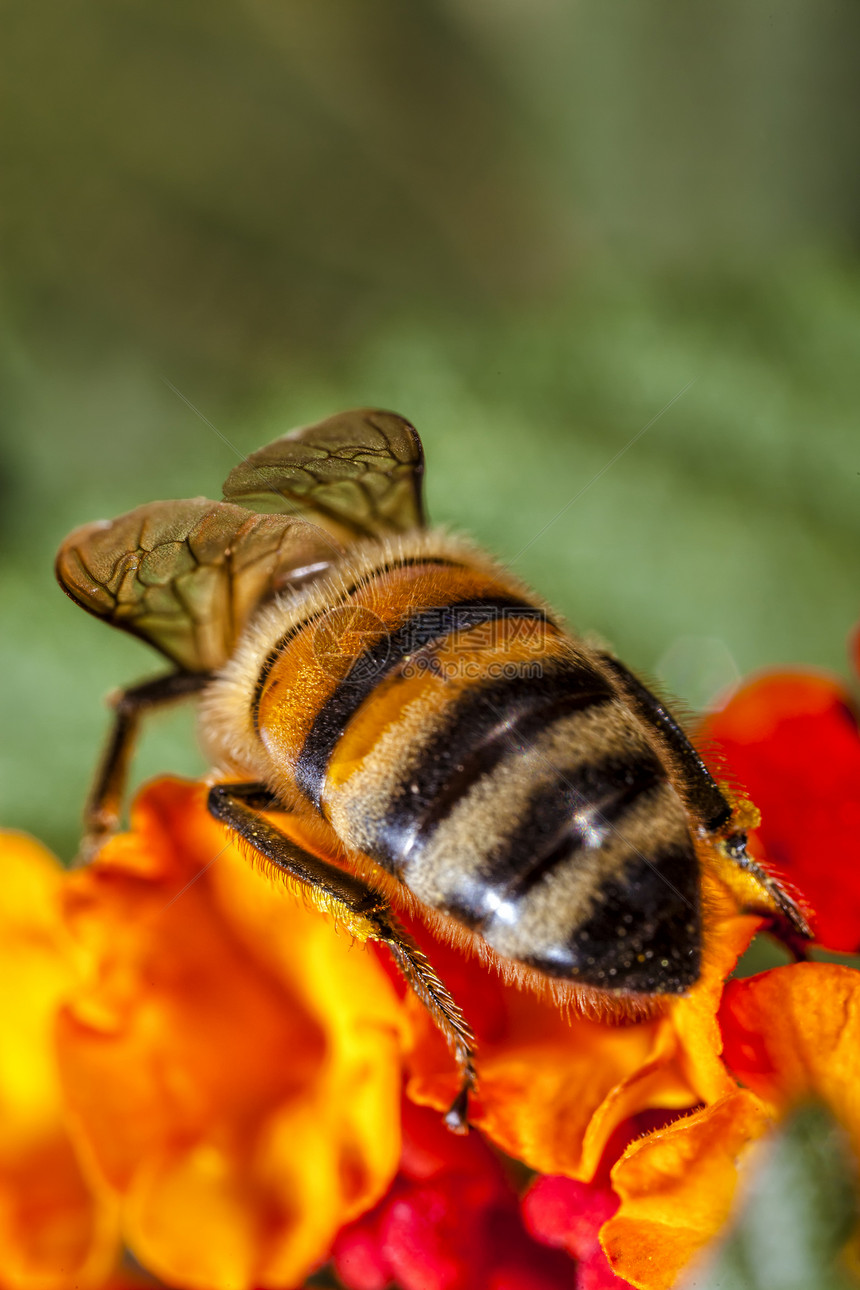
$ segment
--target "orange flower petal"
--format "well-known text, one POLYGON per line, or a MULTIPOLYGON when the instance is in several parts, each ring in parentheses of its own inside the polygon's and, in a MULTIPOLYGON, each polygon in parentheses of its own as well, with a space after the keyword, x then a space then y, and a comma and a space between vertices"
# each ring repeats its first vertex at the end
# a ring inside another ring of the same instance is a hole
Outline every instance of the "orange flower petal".
MULTIPOLYGON (((609 1096, 630 1078, 636 1079, 652 1061, 667 1057, 673 1041, 665 1036, 666 1020, 660 1017, 625 1025, 615 1025, 563 1013, 552 1001, 503 982, 492 969, 430 938, 426 930, 416 926, 414 932, 475 1029, 478 1045, 479 1094, 472 1104, 471 1121, 507 1152, 540 1172, 565 1173, 578 1177, 592 1174, 616 1118, 607 1114, 594 1128, 586 1145, 589 1126, 609 1096)), ((406 997, 403 1007, 412 1029, 408 1094, 416 1102, 443 1110, 450 1104, 458 1077, 449 1053, 423 1008, 411 995, 406 997)), ((677 1106, 689 1106, 697 1098, 673 1077, 664 1093, 677 1106)))
MULTIPOLYGON (((422 928, 413 929, 475 1029, 479 1047, 479 1094, 473 1109, 473 1122, 504 1150, 539 1172, 592 1180, 605 1149, 617 1127, 641 1111, 656 1108, 680 1111, 720 1098, 734 1086, 720 1060, 721 1041, 716 1015, 724 981, 761 921, 738 916, 733 902, 717 881, 704 876, 707 931, 702 979, 686 998, 667 1001, 663 1014, 631 1023, 609 1016, 600 1022, 560 1010, 551 1000, 502 982, 495 971, 435 940, 422 928)), ((443 1109, 450 1103, 457 1084, 452 1061, 431 1022, 416 1000, 407 997, 406 1008, 413 1032, 408 1093, 417 1102, 443 1109)))
POLYGON ((110 842, 94 866, 70 879, 69 917, 79 948, 83 981, 61 1022, 60 1043, 65 1087, 104 1173, 123 1198, 123 1222, 128 1243, 144 1265, 173 1284, 217 1290, 264 1284, 295 1284, 327 1253, 339 1226, 378 1200, 396 1170, 399 1150, 400 1110, 399 1003, 376 960, 248 863, 205 810, 205 787, 164 779, 145 789, 133 812, 133 831, 110 842))
POLYGON ((798 1101, 814 1097, 823 1101, 846 1130, 860 1159, 860 972, 841 965, 801 962, 728 984, 720 1014, 725 1040, 725 1059, 737 1078, 782 1114, 798 1101))
POLYGON ((690 1086, 696 1090, 699 1101, 714 1103, 734 1088, 734 1082, 728 1074, 721 1058, 723 1040, 717 1015, 726 981, 762 923, 761 918, 738 914, 733 899, 717 880, 706 873, 703 877, 703 900, 706 912, 702 976, 694 989, 673 1003, 671 1012, 672 1024, 678 1040, 680 1065, 690 1086))
POLYGON ((814 1096, 824 1101, 849 1134, 860 1157, 860 1100, 857 1093, 860 1046, 860 972, 837 965, 802 963, 727 983, 719 1016, 724 1036, 724 1060, 744 1086, 709 1106, 631 1145, 612 1170, 612 1183, 622 1202, 616 1215, 603 1227, 600 1238, 615 1271, 643 1290, 661 1290, 674 1284, 679 1271, 719 1230, 728 1217, 737 1180, 737 1166, 749 1146, 765 1132, 774 1119, 799 1102, 814 1096))
POLYGON ((737 1181, 737 1159, 766 1129, 770 1121, 767 1109, 751 1092, 736 1090, 715 1103, 631 1144, 612 1170, 612 1186, 622 1202, 616 1214, 601 1228, 600 1241, 614 1271, 640 1290, 665 1290, 674 1285, 681 1269, 716 1234, 729 1215, 737 1181))
POLYGON ((54 1023, 57 1009, 71 984, 71 964, 59 910, 63 871, 51 855, 36 842, 11 832, 0 834, 3 869, 3 901, 0 907, 0 979, 5 983, 0 1000, 3 1042, 0 1051, 0 1264, 3 1286, 13 1290, 65 1290, 70 1285, 91 1286, 103 1283, 118 1254, 115 1208, 104 1194, 96 1194, 76 1151, 65 1120, 54 1048, 54 1023))

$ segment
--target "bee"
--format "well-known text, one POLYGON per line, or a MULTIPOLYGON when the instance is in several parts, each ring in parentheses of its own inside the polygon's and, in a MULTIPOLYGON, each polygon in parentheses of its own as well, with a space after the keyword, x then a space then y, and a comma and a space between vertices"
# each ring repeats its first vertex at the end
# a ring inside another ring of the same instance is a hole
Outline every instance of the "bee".
POLYGON ((447 1040, 460 1068, 460 1088, 446 1119, 455 1131, 468 1126, 468 1098, 477 1086, 475 1041, 469 1024, 426 956, 399 921, 394 908, 405 908, 493 963, 508 978, 586 1010, 636 1016, 693 987, 701 974, 703 931, 701 873, 708 866, 737 894, 739 905, 762 913, 787 943, 797 945, 811 934, 800 907, 746 852, 754 808, 719 785, 664 702, 608 651, 571 634, 552 610, 499 563, 462 539, 426 528, 422 498, 423 450, 412 424, 390 412, 360 408, 292 432, 247 458, 228 475, 222 500, 154 501, 116 519, 80 527, 63 542, 55 565, 61 587, 85 610, 153 645, 172 664, 171 672, 115 696, 113 729, 86 808, 82 854, 89 857, 118 824, 129 761, 141 717, 155 707, 198 694, 202 742, 218 772, 207 801, 211 814, 357 937, 382 942, 447 1040))

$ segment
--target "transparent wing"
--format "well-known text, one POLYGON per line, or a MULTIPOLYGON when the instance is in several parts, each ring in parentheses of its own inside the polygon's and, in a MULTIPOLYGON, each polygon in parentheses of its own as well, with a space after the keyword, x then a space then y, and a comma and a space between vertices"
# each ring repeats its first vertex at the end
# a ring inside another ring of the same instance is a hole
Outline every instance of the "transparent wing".
POLYGON ((425 520, 422 499, 423 453, 418 433, 408 421, 393 413, 368 408, 345 412, 311 426, 297 429, 253 454, 230 473, 224 487, 224 498, 256 512, 300 514, 346 541, 404 531, 423 526, 425 520))
POLYGON ((330 536, 312 524, 290 516, 253 514, 243 507, 201 499, 153 502, 112 520, 89 524, 70 534, 59 550, 55 569, 61 586, 81 607, 149 643, 186 671, 207 671, 221 666, 228 658, 240 632, 259 602, 290 584, 315 576, 342 553, 330 536))

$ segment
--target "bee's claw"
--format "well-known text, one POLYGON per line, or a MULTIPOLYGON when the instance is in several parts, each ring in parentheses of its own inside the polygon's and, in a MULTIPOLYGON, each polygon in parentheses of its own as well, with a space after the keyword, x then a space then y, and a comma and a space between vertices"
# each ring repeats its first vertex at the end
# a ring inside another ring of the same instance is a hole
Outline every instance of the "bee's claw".
POLYGON ((444 1117, 444 1122, 449 1130, 454 1133, 460 1135, 468 1134, 469 1130, 468 1111, 468 1101, 471 1088, 471 1081, 466 1080, 463 1084, 450 1108, 444 1117))
POLYGON ((114 827, 96 830, 88 830, 81 838, 77 853, 72 862, 72 868, 84 868, 94 862, 103 846, 108 842, 115 832, 114 827))

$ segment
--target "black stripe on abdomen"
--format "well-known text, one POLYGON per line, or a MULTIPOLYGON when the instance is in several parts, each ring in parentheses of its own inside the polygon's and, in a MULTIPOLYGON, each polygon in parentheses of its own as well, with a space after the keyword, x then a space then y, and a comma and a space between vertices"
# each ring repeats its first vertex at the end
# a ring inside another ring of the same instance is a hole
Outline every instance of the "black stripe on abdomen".
POLYGON ((583 764, 575 770, 560 772, 557 781, 536 794, 517 828, 508 839, 503 850, 489 858, 486 875, 488 885, 514 898, 526 895, 531 888, 558 865, 567 862, 577 850, 601 847, 623 823, 624 815, 638 800, 665 781, 665 773, 656 756, 639 751, 635 759, 611 757, 593 764, 583 764))
POLYGON ((372 579, 376 579, 397 569, 422 565, 435 567, 458 568, 462 566, 460 561, 428 555, 427 556, 405 557, 380 564, 372 573, 342 589, 328 605, 296 623, 280 637, 268 652, 262 663, 252 696, 250 708, 254 730, 259 732, 259 711, 263 692, 272 670, 283 652, 300 633, 315 622, 324 620, 333 610, 343 605, 353 596, 360 586, 372 579))
POLYGON ((602 847, 623 829, 625 816, 635 804, 665 782, 665 773, 656 757, 640 753, 635 759, 609 757, 594 763, 585 763, 572 770, 560 770, 554 780, 538 789, 502 846, 489 853, 480 872, 464 885, 457 901, 451 903, 448 912, 478 931, 499 902, 516 905, 543 879, 551 880, 556 869, 579 862, 582 853, 602 847))
POLYGON ((545 659, 539 676, 514 676, 467 689, 453 704, 447 719, 421 752, 420 769, 403 784, 390 800, 378 834, 374 858, 404 879, 411 851, 417 853, 439 823, 444 820, 478 780, 491 774, 506 756, 527 751, 532 742, 558 720, 573 713, 611 702, 614 694, 600 673, 586 664, 570 660, 545 659))
POLYGON ((392 632, 385 633, 355 659, 348 673, 318 712, 298 759, 295 775, 297 784, 303 795, 319 809, 328 766, 335 748, 351 718, 384 678, 406 659, 420 650, 457 632, 467 631, 508 616, 536 619, 544 618, 544 610, 513 597, 490 597, 470 599, 424 610, 413 615, 392 632))
POLYGON ((687 992, 700 977, 702 924, 699 869, 691 837, 664 844, 649 856, 632 851, 621 877, 605 877, 588 917, 570 929, 569 937, 542 951, 520 953, 520 960, 546 974, 603 989, 620 990, 636 994, 675 995, 687 992))
POLYGON ((709 832, 716 833, 731 819, 732 811, 731 805, 696 749, 665 704, 640 681, 638 677, 611 655, 601 654, 601 662, 619 681, 623 696, 640 718, 657 731, 665 741, 670 752, 677 760, 683 776, 684 791, 690 806, 709 832))

